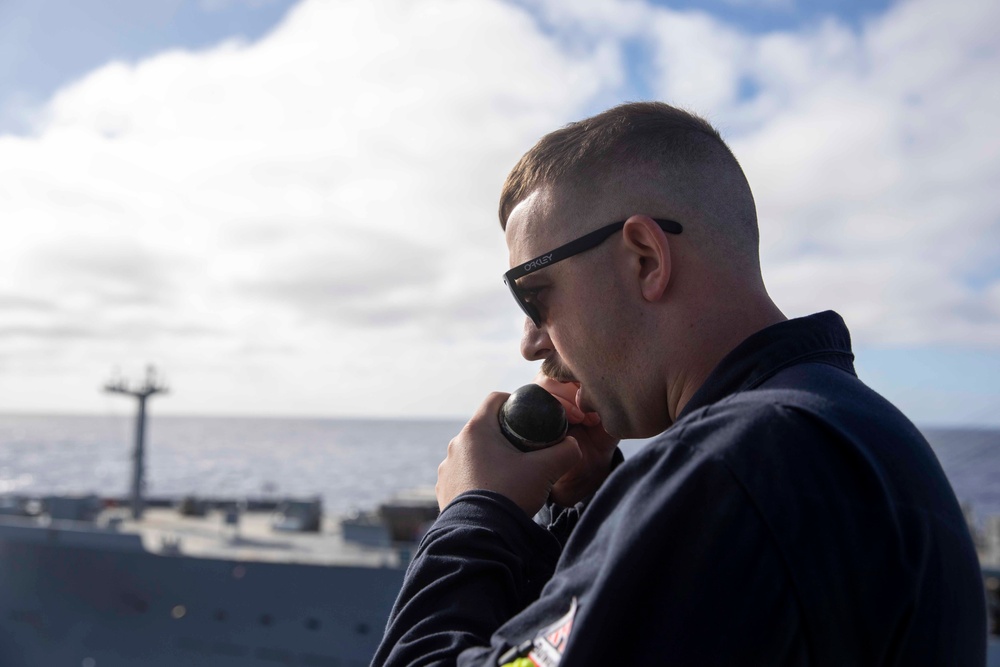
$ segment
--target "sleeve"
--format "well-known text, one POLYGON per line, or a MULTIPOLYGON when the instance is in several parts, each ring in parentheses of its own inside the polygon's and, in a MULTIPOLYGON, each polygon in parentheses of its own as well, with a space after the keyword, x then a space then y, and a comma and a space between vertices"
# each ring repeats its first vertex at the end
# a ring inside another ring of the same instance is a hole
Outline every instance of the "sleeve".
POLYGON ((456 657, 464 651, 462 664, 491 664, 484 661, 493 632, 537 597, 543 585, 551 576, 560 553, 560 544, 548 531, 534 523, 523 511, 503 496, 488 491, 473 491, 461 495, 446 507, 421 542, 406 574, 402 588, 390 616, 384 637, 372 663, 376 666, 455 664, 456 657))

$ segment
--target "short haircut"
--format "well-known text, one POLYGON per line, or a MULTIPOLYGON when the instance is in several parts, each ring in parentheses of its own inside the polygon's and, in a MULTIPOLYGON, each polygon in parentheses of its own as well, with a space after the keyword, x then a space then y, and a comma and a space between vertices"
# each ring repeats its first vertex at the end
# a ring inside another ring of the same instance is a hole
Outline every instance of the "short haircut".
MULTIPOLYGON (((644 174, 669 175, 659 180, 684 181, 680 188, 725 229, 715 229, 707 232, 725 247, 726 255, 751 253, 756 262, 758 242, 756 211, 749 185, 737 160, 718 132, 709 122, 690 112, 659 102, 634 102, 620 105, 547 134, 518 161, 504 182, 499 205, 500 224, 504 228, 513 209, 540 186, 576 187, 583 192, 593 192, 595 188, 621 178, 621 173, 633 168, 644 174)), ((654 215, 660 212, 634 211, 654 215)))

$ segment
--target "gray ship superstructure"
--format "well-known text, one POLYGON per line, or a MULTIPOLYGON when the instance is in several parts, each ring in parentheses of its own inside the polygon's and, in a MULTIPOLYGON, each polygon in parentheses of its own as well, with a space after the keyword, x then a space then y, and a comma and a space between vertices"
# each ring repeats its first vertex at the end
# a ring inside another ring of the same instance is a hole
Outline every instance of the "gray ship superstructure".
POLYGON ((305 665, 343 667, 368 664, 401 583, 407 555, 406 550, 351 543, 334 524, 317 533, 274 532, 269 513, 243 512, 234 524, 232 510, 211 511, 204 517, 184 517, 173 508, 147 508, 140 523, 124 517, 114 510, 105 510, 92 522, 42 517, 3 517, 0 526, 0 664, 9 667, 81 666, 86 667, 130 667, 252 665, 305 665))
POLYGON ((105 385, 107 391, 134 396, 139 402, 130 497, 115 499, 97 497, 0 498, 0 665, 6 667, 204 667, 283 665, 346 667, 367 665, 377 646, 416 540, 437 514, 433 497, 423 496, 384 504, 378 511, 341 521, 324 520, 319 500, 151 499, 143 497, 145 404, 150 396, 165 391, 150 368, 144 382, 136 387, 118 379, 105 385))

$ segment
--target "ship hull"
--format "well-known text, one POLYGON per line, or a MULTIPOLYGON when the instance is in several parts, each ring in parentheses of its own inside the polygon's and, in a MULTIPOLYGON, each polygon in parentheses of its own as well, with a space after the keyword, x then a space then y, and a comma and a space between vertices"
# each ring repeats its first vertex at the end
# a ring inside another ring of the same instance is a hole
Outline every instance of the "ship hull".
POLYGON ((402 582, 403 570, 397 567, 358 567, 258 562, 156 555, 140 549, 120 550, 34 539, 24 540, 5 536, 0 541, 0 664, 10 667, 31 667, 66 665, 88 667, 152 667, 250 665, 309 665, 319 667, 352 667, 368 664, 376 648, 392 604, 402 582))

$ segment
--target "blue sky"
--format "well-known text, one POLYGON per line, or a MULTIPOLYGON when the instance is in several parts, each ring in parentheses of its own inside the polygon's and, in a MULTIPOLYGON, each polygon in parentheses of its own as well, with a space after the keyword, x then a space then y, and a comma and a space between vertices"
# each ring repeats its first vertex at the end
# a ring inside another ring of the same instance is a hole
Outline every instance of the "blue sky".
POLYGON ((0 108, 8 111, 0 119, 0 130, 22 132, 27 130, 26 119, 16 113, 17 106, 43 103, 61 86, 113 60, 133 61, 169 49, 203 49, 227 39, 255 40, 273 28, 293 3, 286 0, 254 2, 195 2, 175 0, 151 0, 140 2, 125 0, 5 0, 0 6, 0 89, 3 99, 0 108))
POLYGON ((557 0, 388 0, 326 3, 276 0, 8 1, 0 4, 0 220, 6 240, 0 259, 0 405, 6 411, 105 411, 108 402, 94 390, 113 368, 136 375, 148 360, 164 369, 176 390, 160 409, 179 413, 466 416, 491 389, 511 390, 534 373, 516 352, 520 321, 498 279, 507 259, 493 213, 499 184, 513 161, 544 132, 625 99, 656 98, 691 108, 717 123, 743 163, 759 201, 765 281, 789 316, 833 308, 844 314, 854 334, 860 374, 921 424, 1000 425, 1000 208, 994 189, 1000 174, 1000 139, 996 137, 1000 52, 989 28, 1000 16, 990 3, 968 0, 960 12, 943 0, 884 2, 557 0))
MULTIPOLYGON (((0 108, 7 111, 0 119, 0 131, 25 132, 27 120, 15 111, 26 104, 40 104, 61 86, 112 60, 133 61, 171 48, 203 49, 228 39, 255 40, 271 30, 295 2, 291 0, 147 0, 139 3, 126 0, 6 0, 0 7, 0 108)), ((748 31, 757 33, 801 29, 833 17, 857 29, 865 19, 876 16, 890 4, 884 1, 824 0, 816 2, 729 0, 658 2, 652 4, 679 10, 706 11, 748 31)), ((648 52, 637 42, 628 46, 633 91, 638 96, 648 97, 643 58, 648 52)), ((530 10, 534 3, 516 3, 530 10)))

